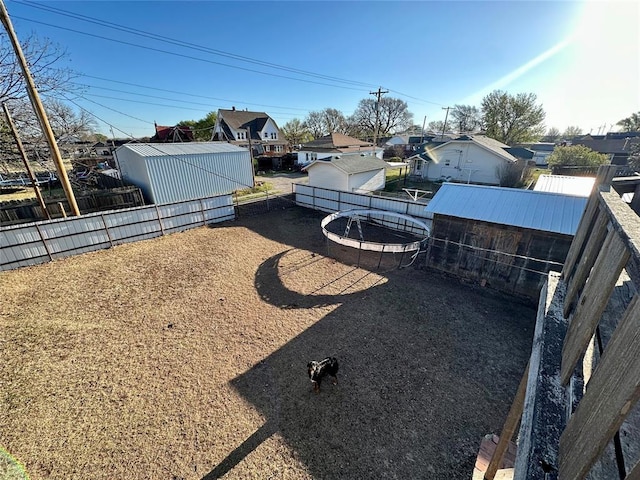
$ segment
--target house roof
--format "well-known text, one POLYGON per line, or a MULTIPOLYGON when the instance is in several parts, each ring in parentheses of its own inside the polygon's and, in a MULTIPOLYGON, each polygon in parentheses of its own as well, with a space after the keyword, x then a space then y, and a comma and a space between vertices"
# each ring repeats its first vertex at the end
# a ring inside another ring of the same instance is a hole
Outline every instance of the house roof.
POLYGON ((169 126, 163 126, 155 124, 155 135, 150 138, 151 142, 188 142, 194 140, 194 136, 190 127, 181 125, 169 126))
POLYGON ((593 188, 595 181, 595 177, 581 177, 543 174, 539 176, 533 191, 538 191, 585 197, 589 196, 593 188))
POLYGON ((594 136, 588 135, 570 140, 572 145, 583 145, 597 152, 608 154, 628 154, 633 144, 640 144, 640 138, 634 134, 635 132, 616 133, 610 133, 605 136, 594 136))
POLYGON ((482 135, 460 135, 444 142, 438 141, 437 137, 427 144, 425 145, 427 154, 431 150, 436 150, 452 143, 469 142, 475 143, 485 149, 490 151, 504 159, 513 162, 518 160, 506 150, 509 146, 498 141, 482 135))
POLYGON ((497 187, 444 183, 426 208, 426 212, 530 229, 569 235, 575 234, 587 202, 587 198, 554 193, 497 187))
POLYGON ((234 152, 247 152, 247 149, 223 142, 187 142, 183 143, 130 143, 117 148, 116 152, 121 149, 128 149, 143 157, 176 156, 234 152))
POLYGON ((536 143, 527 143, 518 145, 518 147, 522 147, 531 150, 535 152, 541 151, 545 151, 552 152, 556 146, 555 143, 540 142, 536 143))
POLYGON ((521 147, 506 147, 503 149, 516 158, 520 158, 528 160, 533 159, 535 152, 529 149, 521 147))
POLYGON ((388 168, 387 162, 384 161, 375 156, 371 155, 360 156, 358 155, 350 155, 342 157, 331 157, 331 159, 326 159, 316 160, 302 169, 307 171, 315 165, 324 165, 329 164, 347 174, 353 174, 388 168))
MULTIPOLYGON (((263 140, 259 133, 264 127, 267 122, 270 118, 265 112, 259 112, 219 109, 219 117, 220 123, 226 135, 227 139, 235 140, 234 136, 229 127, 237 131, 245 131, 249 129, 251 134, 251 138, 257 140, 263 140)), ((275 121, 271 119, 275 126, 278 127, 275 121)))
POLYGON ((322 149, 341 149, 353 147, 373 147, 372 143, 359 140, 359 139, 335 132, 302 145, 301 149, 305 149, 309 150, 321 148, 322 149))

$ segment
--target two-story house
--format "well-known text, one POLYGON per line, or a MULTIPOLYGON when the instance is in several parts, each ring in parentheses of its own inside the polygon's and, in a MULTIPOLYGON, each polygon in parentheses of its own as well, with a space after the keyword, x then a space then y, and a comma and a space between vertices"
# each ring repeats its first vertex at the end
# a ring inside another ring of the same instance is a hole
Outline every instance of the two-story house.
POLYGON ((222 109, 218 110, 217 118, 212 137, 212 141, 223 141, 246 148, 251 147, 254 156, 261 156, 280 157, 286 153, 288 143, 274 120, 267 113, 237 110, 233 106, 231 110, 222 109))

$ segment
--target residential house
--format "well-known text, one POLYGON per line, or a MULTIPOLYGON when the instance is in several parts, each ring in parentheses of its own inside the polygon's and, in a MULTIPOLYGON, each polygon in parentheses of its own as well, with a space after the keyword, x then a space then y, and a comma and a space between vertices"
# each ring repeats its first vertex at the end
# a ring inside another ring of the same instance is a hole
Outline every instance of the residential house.
POLYGON ((373 143, 364 141, 339 133, 335 132, 302 145, 298 152, 297 166, 303 167, 310 164, 311 162, 336 156, 355 155, 365 154, 372 155, 375 151, 375 156, 381 160, 383 157, 383 149, 379 147, 374 148, 373 143))
POLYGON ((314 160, 303 168, 309 175, 308 182, 310 186, 350 192, 366 193, 384 188, 386 180, 386 173, 387 163, 373 155, 352 155, 336 156, 314 160))
POLYGON ((608 155, 610 159, 610 163, 614 165, 627 165, 628 157, 631 151, 632 145, 640 145, 640 132, 610 132, 605 135, 588 135, 576 137, 565 143, 572 145, 582 145, 600 153, 608 155))
POLYGON ((162 126, 154 123, 156 134, 150 138, 150 143, 165 143, 188 142, 194 141, 194 136, 190 127, 181 125, 169 126, 162 126))
POLYGON ((420 178, 431 181, 443 180, 468 183, 492 185, 500 185, 505 172, 517 162, 517 158, 507 151, 508 146, 498 141, 482 135, 461 135, 442 138, 437 137, 422 146, 422 151, 411 157, 411 175, 420 178))
POLYGON ((526 149, 533 151, 533 155, 532 159, 536 164, 537 166, 546 167, 548 164, 548 158, 553 152, 555 148, 555 143, 549 142, 539 142, 537 143, 533 143, 521 144, 517 146, 526 149))
POLYGON ((222 109, 218 110, 217 119, 212 138, 213 141, 224 141, 247 149, 251 147, 254 156, 282 157, 288 150, 288 143, 274 120, 266 112, 256 112, 236 110, 234 106, 231 110, 222 109))
POLYGON ((385 149, 391 151, 391 153, 396 154, 398 149, 402 149, 405 155, 410 155, 417 151, 419 145, 434 138, 434 135, 424 136, 426 135, 420 135, 398 134, 387 140, 383 145, 385 149))

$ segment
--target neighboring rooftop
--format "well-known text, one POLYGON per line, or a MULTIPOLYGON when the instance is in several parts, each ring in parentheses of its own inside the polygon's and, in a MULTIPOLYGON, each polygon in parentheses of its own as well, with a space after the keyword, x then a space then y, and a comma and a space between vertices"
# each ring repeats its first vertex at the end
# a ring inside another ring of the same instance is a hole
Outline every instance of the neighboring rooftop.
POLYGON ((343 134, 335 132, 302 145, 302 149, 308 150, 319 149, 339 149, 357 147, 373 147, 372 143, 363 141, 343 134))
POLYGON ((519 227, 574 236, 587 202, 587 198, 552 193, 499 187, 446 183, 442 186, 426 208, 426 212, 519 227))

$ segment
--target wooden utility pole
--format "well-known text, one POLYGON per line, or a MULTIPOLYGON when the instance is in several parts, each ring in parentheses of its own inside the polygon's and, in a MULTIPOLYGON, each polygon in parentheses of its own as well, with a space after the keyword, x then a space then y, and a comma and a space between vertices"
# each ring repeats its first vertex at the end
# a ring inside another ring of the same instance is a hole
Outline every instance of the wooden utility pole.
POLYGON ((7 107, 5 102, 2 105, 13 136, 16 142, 29 177, 37 198, 43 211, 43 212, 47 219, 51 219, 50 215, 48 211, 35 177, 31 168, 28 163, 27 156, 15 125, 7 107))
POLYGON ((65 169, 62 160, 54 135, 47 116, 38 94, 22 50, 15 33, 3 0, 0 0, 0 19, 8 35, 21 68, 27 87, 27 93, 47 139, 56 169, 73 215, 80 215, 74 194, 65 169))
POLYGON ((443 138, 445 134, 448 117, 448 112, 449 114, 450 107, 442 107, 443 110, 446 110, 446 114, 445 119, 443 126, 443 130, 442 134, 443 138))
POLYGON ((382 95, 388 93, 388 89, 383 91, 381 87, 377 91, 369 93, 376 96, 375 111, 375 125, 374 132, 373 151, 374 157, 376 154, 377 140, 379 129, 379 105, 382 95))

